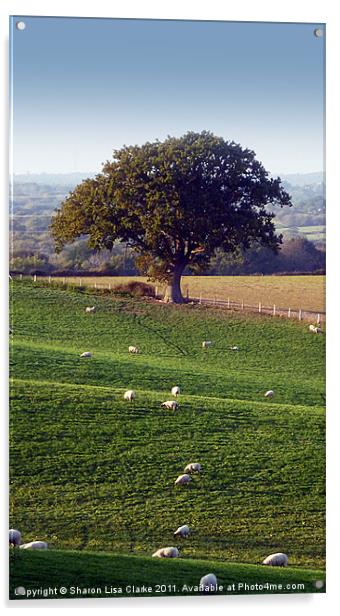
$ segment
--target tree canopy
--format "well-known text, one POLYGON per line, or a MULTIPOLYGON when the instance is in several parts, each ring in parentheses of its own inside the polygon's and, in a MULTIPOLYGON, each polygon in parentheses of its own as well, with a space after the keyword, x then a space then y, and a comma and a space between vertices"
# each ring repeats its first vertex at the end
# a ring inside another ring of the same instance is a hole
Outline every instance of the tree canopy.
POLYGON ((280 178, 273 179, 257 159, 254 152, 205 131, 200 133, 189 132, 179 138, 169 137, 163 142, 158 141, 140 146, 126 146, 113 152, 113 159, 104 164, 102 172, 92 179, 85 180, 74 189, 64 201, 52 221, 51 230, 57 252, 80 236, 87 235, 90 248, 111 250, 116 239, 125 242, 136 251, 140 268, 151 277, 169 282, 165 300, 181 302, 180 278, 186 266, 192 266, 199 270, 207 266, 218 247, 231 254, 256 242, 277 251, 283 237, 276 235, 273 220, 274 214, 267 206, 291 205, 289 194, 282 188, 280 178))

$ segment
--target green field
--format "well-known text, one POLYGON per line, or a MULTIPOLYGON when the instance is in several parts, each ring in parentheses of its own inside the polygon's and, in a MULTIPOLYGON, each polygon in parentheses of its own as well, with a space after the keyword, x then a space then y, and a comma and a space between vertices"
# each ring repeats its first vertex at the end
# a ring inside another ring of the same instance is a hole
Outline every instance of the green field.
MULTIPOLYGON (((182 292, 184 296, 195 297, 214 298, 233 301, 247 304, 256 305, 261 302, 263 306, 272 307, 274 304, 278 307, 309 311, 325 312, 325 276, 307 276, 302 276, 182 276, 182 292)), ((76 285, 80 284, 93 287, 96 283, 99 288, 106 288, 133 280, 147 281, 146 277, 115 277, 99 276, 97 277, 67 277, 66 281, 76 285)), ((162 285, 158 284, 158 291, 163 292, 162 285)), ((58 283, 62 283, 62 278, 57 278, 58 283)))
POLYGON ((311 241, 318 242, 326 242, 326 225, 297 226, 285 227, 278 224, 277 227, 277 231, 285 236, 290 237, 297 235, 302 236, 311 241))
MULTIPOLYGON (((82 559, 82 576, 93 580, 93 552, 107 552, 109 557, 130 558, 131 564, 147 562, 135 575, 145 583, 155 581, 154 567, 187 567, 193 580, 200 560, 216 561, 226 567, 225 580, 234 567, 259 564, 267 554, 280 550, 288 553, 291 569, 310 570, 311 580, 325 564, 324 533, 324 336, 311 335, 306 324, 261 316, 251 317, 197 305, 170 306, 146 301, 93 294, 90 290, 14 281, 12 287, 13 331, 11 353, 12 370, 10 423, 11 526, 21 530, 24 540, 45 539, 53 549, 46 554, 15 553, 12 582, 24 586, 54 568, 77 573, 77 557, 82 559), (186 487, 174 487, 174 481, 190 461, 200 461, 204 470, 186 487), (182 559, 170 563, 144 559, 165 545, 179 545, 182 559), (175 383, 181 386, 180 408, 176 413, 162 409, 160 403, 171 398, 170 389, 175 383), (173 532, 179 525, 188 523, 193 533, 187 540, 174 540, 173 532), (136 389, 137 399, 131 404, 122 399, 124 390, 136 389), (141 355, 128 355, 129 344, 140 346, 141 355), (213 340, 213 346, 205 352, 200 348, 203 339, 213 340), (274 400, 264 400, 264 392, 271 388, 275 390, 274 400), (85 314, 86 305, 97 304, 96 314, 85 314), (79 359, 82 351, 92 351, 92 359, 79 359), (238 344, 238 353, 229 349, 238 344)), ((270 568, 248 569, 255 577, 270 568)), ((101 573, 108 562, 103 554, 101 573)))

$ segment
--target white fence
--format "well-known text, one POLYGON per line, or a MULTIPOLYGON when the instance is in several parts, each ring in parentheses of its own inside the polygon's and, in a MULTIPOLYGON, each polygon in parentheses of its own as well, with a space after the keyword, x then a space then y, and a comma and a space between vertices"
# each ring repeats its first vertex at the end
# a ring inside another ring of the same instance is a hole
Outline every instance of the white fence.
MULTIPOLYGON (((203 305, 210 305, 231 310, 248 312, 262 314, 291 319, 295 319, 313 322, 321 324, 326 322, 326 312, 306 310, 302 307, 298 309, 289 307, 282 308, 275 304, 269 305, 265 305, 260 301, 255 304, 248 304, 243 301, 235 301, 229 298, 225 299, 220 299, 216 296, 208 298, 202 296, 202 294, 198 297, 189 297, 188 287, 185 294, 187 302, 194 302, 203 305)), ((43 276, 38 279, 50 283, 58 283, 63 285, 70 284, 73 286, 83 286, 83 279, 80 277, 70 281, 65 277, 45 277, 43 276)), ((88 282, 88 276, 86 286, 99 289, 113 290, 115 285, 110 282, 100 283, 95 277, 92 284, 88 282)), ((163 295, 155 285, 155 297, 162 300, 163 295)), ((38 277, 35 275, 26 277, 37 283, 38 277)), ((21 274, 16 278, 23 279, 23 275, 21 274)))
POLYGON ((230 299, 224 300, 218 299, 217 297, 211 298, 205 298, 201 296, 198 298, 190 298, 194 301, 196 301, 200 304, 211 305, 226 308, 232 310, 237 310, 280 317, 289 318, 314 322, 320 324, 326 321, 326 312, 309 311, 302 308, 296 309, 279 307, 275 304, 269 305, 263 305, 261 301, 255 304, 248 304, 243 301, 235 301, 230 299))

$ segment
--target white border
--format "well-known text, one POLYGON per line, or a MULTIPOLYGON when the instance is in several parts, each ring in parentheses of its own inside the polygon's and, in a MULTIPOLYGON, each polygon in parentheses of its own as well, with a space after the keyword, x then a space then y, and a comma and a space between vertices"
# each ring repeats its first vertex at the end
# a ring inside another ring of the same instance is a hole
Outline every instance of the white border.
MULTIPOLYGON (((39 601, 35 602, 6 603, 7 583, 7 509, 2 505, 1 526, 2 547, 1 588, 1 602, 5 608, 13 611, 44 609, 74 610, 87 609, 94 611, 101 609, 112 609, 118 614, 137 610, 143 614, 162 611, 162 615, 175 611, 181 613, 190 609, 203 615, 208 609, 217 614, 235 613, 240 614, 251 612, 252 616, 274 611, 278 616, 291 610, 314 615, 325 609, 331 613, 337 604, 337 577, 339 565, 337 551, 339 547, 338 517, 339 513, 337 494, 339 490, 338 474, 339 462, 338 452, 340 406, 336 394, 336 383, 339 371, 339 359, 336 322, 338 310, 337 291, 340 286, 338 282, 337 249, 339 199, 338 177, 339 143, 338 116, 340 107, 339 94, 337 89, 340 27, 336 0, 312 0, 308 1, 286 0, 279 4, 273 0, 243 0, 236 2, 225 0, 212 0, 208 2, 185 0, 174 0, 167 2, 152 0, 127 0, 123 2, 99 0, 86 4, 77 0, 2 0, 0 7, 1 49, 0 80, 4 94, 0 102, 0 134, 5 135, 0 153, 0 166, 2 193, 1 224, 2 240, 1 244, 2 283, 1 323, 6 323, 1 332, 3 345, 1 357, 5 359, 1 367, 2 400, 1 427, 2 462, 6 460, 7 442, 6 392, 7 386, 6 348, 8 331, 6 318, 7 306, 8 218, 6 213, 8 200, 7 186, 8 180, 8 107, 7 103, 8 81, 8 16, 12 14, 21 15, 82 16, 179 19, 215 19, 249 21, 270 21, 327 23, 327 218, 328 263, 327 284, 328 371, 328 426, 327 517, 328 539, 327 568, 327 594, 317 595, 264 596, 209 598, 192 598, 137 599, 39 601)), ((3 464, 2 486, 7 486, 7 467, 3 464)), ((1 500, 6 506, 7 496, 5 491, 1 500)))

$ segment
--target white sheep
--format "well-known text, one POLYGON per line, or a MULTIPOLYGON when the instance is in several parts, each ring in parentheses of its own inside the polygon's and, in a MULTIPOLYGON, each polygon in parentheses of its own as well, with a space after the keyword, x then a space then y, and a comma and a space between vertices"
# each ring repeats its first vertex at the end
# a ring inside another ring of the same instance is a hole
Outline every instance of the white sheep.
POLYGON ((138 347, 134 346, 129 346, 128 348, 128 352, 131 353, 136 354, 140 353, 140 351, 138 347))
POLYGON ((169 400, 164 402, 160 406, 174 411, 178 409, 179 405, 177 401, 173 400, 169 400))
POLYGON ((173 386, 171 390, 171 394, 177 397, 180 393, 180 388, 177 386, 173 386))
POLYGON ((212 342, 210 341, 203 341, 202 344, 202 348, 205 349, 209 348, 212 344, 212 342))
POLYGON ((272 398, 274 395, 274 391, 272 390, 268 390, 264 395, 264 397, 268 398, 272 398))
POLYGON ((85 352, 81 354, 80 357, 83 358, 88 358, 92 357, 92 353, 90 352, 85 352))
POLYGON ((216 574, 210 573, 201 578, 199 585, 200 590, 203 592, 215 592, 217 589, 217 579, 215 575, 216 574))
POLYGON ((49 547, 48 546, 47 542, 41 541, 34 541, 20 545, 20 549, 46 549, 49 547))
POLYGON ((184 485, 188 484, 191 480, 191 478, 189 474, 181 474, 183 475, 179 475, 175 482, 175 485, 184 485))
POLYGON ((174 536, 177 537, 186 538, 188 537, 190 533, 190 529, 188 525, 184 525, 179 527, 178 528, 174 533, 174 536))
POLYGON ((201 464, 199 463, 190 463, 185 467, 184 472, 187 473, 201 472, 201 464))
POLYGON ((21 542, 21 532, 15 529, 10 529, 9 532, 9 545, 14 546, 20 546, 21 542))
POLYGON ((154 554, 152 554, 153 557, 166 558, 174 558, 179 557, 179 550, 175 547, 167 547, 165 548, 161 548, 157 550, 154 554))
POLYGON ((236 346, 232 346, 231 345, 230 350, 237 351, 239 350, 239 347, 235 345, 236 346))
POLYGON ((279 567, 287 566, 288 562, 288 558, 286 554, 282 553, 274 553, 265 558, 262 564, 272 566, 281 566, 279 567))
POLYGON ((310 324, 309 327, 309 331, 310 331, 317 334, 322 332, 321 328, 318 326, 316 326, 312 324, 310 324))
POLYGON ((90 307, 86 307, 85 312, 88 313, 95 313, 96 311, 96 307, 94 306, 90 307))
POLYGON ((129 390, 125 392, 123 398, 124 396, 124 400, 131 401, 133 401, 134 400, 136 396, 135 391, 131 390, 129 390))

